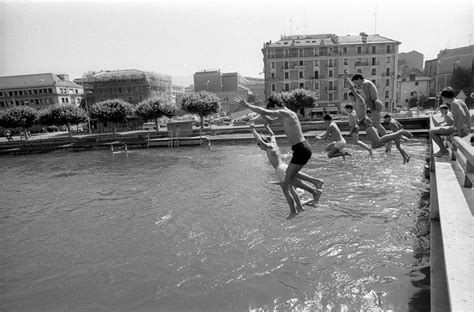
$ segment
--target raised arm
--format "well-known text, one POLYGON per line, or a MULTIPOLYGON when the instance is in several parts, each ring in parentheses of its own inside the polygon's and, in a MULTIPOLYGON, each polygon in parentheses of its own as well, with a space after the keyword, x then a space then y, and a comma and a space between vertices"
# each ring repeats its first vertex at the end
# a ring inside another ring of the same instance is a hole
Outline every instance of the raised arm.
POLYGON ((254 127, 250 127, 251 131, 258 143, 263 145, 270 149, 271 145, 264 141, 261 135, 256 131, 254 127))
POLYGON ((282 110, 271 110, 260 107, 249 103, 241 96, 237 97, 236 96, 233 100, 238 103, 248 108, 257 113, 261 114, 262 116, 264 115, 277 118, 282 117, 288 114, 286 111, 282 110))

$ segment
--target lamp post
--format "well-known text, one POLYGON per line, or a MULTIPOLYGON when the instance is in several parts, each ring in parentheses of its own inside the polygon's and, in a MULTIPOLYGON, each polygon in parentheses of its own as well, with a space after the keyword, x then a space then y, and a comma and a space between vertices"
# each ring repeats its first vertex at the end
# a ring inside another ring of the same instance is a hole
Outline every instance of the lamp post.
POLYGON ((91 129, 91 124, 90 120, 89 107, 87 101, 87 94, 91 94, 93 92, 89 91, 85 91, 84 96, 86 112, 87 112, 88 130, 89 134, 92 134, 91 129))
POLYGON ((209 91, 209 86, 210 80, 207 80, 206 87, 206 91, 209 91))

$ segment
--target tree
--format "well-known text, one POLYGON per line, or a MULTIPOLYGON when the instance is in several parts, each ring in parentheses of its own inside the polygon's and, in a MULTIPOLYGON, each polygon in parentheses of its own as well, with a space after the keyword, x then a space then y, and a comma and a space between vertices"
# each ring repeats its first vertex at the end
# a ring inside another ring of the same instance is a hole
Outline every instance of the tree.
POLYGON ((456 90, 464 90, 465 94, 469 94, 469 91, 471 70, 462 67, 458 67, 453 70, 453 74, 450 83, 451 87, 456 90))
POLYGON ((113 133, 116 134, 116 123, 121 123, 126 121, 127 117, 132 113, 133 109, 132 105, 120 99, 109 99, 104 101, 98 102, 92 105, 90 113, 91 118, 97 119, 103 122, 112 122, 113 126, 113 133))
POLYGON ((71 136, 70 126, 74 124, 78 124, 87 121, 87 113, 82 109, 78 107, 73 104, 58 104, 51 107, 47 108, 40 112, 39 117, 39 122, 44 125, 55 125, 59 126, 65 124, 70 138, 71 136))
POLYGON ((159 129, 158 118, 165 117, 171 118, 176 116, 177 110, 176 106, 166 101, 165 99, 157 97, 153 97, 145 100, 139 103, 135 108, 135 114, 142 118, 143 120, 147 121, 153 119, 155 123, 156 128, 157 132, 159 129))
POLYGON ((20 128, 25 134, 25 138, 28 139, 27 133, 27 129, 36 123, 38 119, 38 111, 35 109, 28 106, 17 106, 8 109, 0 115, 0 126, 7 128, 20 128))
POLYGON ((196 114, 200 117, 200 121, 201 131, 203 128, 203 117, 220 112, 221 107, 219 98, 213 94, 209 92, 205 91, 201 91, 197 93, 192 93, 183 97, 182 102, 182 109, 192 114, 196 114))
POLYGON ((310 108, 314 107, 317 102, 317 96, 315 92, 305 89, 297 89, 291 91, 285 96, 283 96, 283 100, 285 101, 286 107, 296 112, 301 109, 306 108, 310 108))

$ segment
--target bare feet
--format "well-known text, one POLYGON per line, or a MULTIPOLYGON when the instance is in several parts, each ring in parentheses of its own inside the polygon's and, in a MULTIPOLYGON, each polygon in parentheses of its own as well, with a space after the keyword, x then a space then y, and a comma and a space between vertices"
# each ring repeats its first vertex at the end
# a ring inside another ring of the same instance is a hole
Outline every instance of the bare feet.
POLYGON ((313 206, 318 203, 319 199, 322 194, 322 191, 320 189, 316 189, 313 194, 313 197, 314 199, 312 203, 313 206))

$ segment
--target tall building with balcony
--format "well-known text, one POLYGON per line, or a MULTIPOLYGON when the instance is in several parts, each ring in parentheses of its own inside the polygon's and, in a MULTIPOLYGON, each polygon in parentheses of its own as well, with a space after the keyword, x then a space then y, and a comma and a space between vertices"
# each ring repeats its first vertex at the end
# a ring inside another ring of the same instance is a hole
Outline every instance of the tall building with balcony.
POLYGON ((172 80, 170 75, 163 74, 132 69, 120 70, 93 72, 86 73, 83 78, 75 79, 74 82, 83 86, 85 90, 87 103, 89 105, 109 99, 121 99, 132 104, 136 104, 147 98, 154 96, 162 97, 172 102, 172 80))
POLYGON ((83 87, 69 80, 69 75, 64 74, 44 73, 34 74, 10 76, 6 76, 0 77, 0 110, 4 110, 16 106, 29 106, 38 109, 45 108, 57 104, 71 104, 80 105, 84 95, 83 87))
POLYGON ((351 76, 356 73, 360 73, 375 84, 379 92, 379 96, 384 103, 386 110, 390 109, 394 103, 396 95, 396 83, 399 46, 401 42, 383 37, 377 34, 369 35, 361 33, 357 35, 338 36, 334 34, 301 35, 283 36, 276 42, 266 42, 262 49, 264 63, 265 91, 265 98, 273 92, 279 92, 302 88, 315 91, 319 98, 317 106, 311 110, 312 114, 324 111, 331 112, 340 112, 348 101, 349 90, 343 79, 347 73, 351 76))

